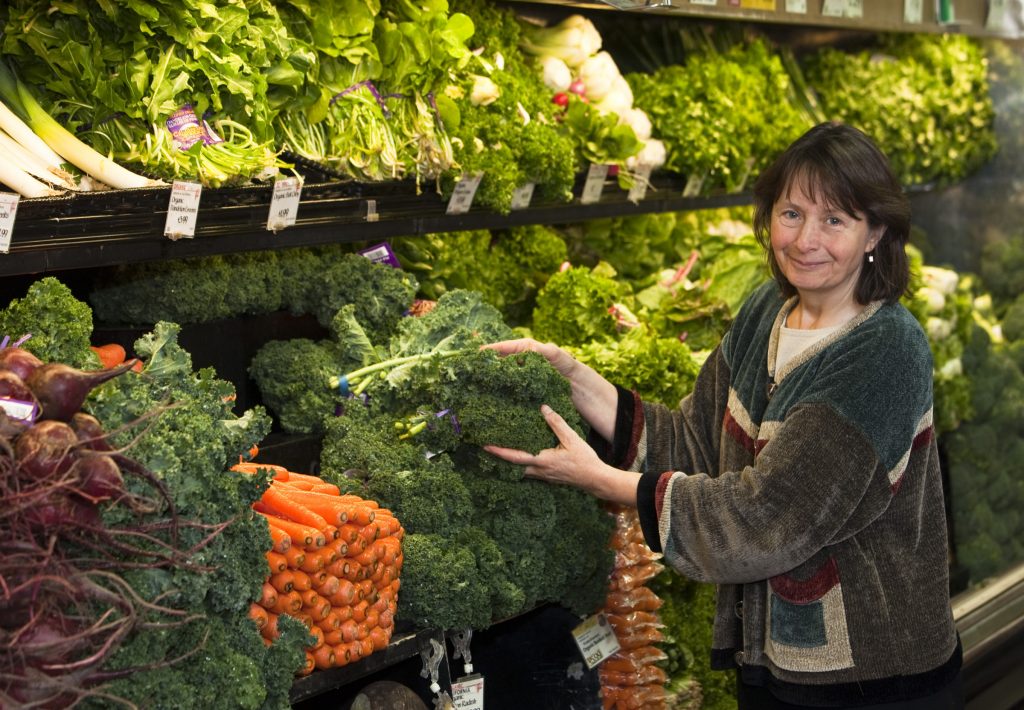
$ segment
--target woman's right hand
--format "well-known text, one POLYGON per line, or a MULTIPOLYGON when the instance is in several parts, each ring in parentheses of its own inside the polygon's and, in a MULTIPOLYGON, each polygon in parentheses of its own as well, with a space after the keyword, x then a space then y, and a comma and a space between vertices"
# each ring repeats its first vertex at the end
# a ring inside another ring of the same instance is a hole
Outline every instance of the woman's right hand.
POLYGON ((611 440, 614 434, 618 395, 617 389, 594 370, 574 358, 567 352, 553 343, 543 343, 530 338, 523 338, 514 340, 502 341, 483 346, 496 351, 502 355, 510 355, 523 352, 535 352, 545 357, 552 366, 571 383, 573 403, 580 415, 606 440, 611 440))

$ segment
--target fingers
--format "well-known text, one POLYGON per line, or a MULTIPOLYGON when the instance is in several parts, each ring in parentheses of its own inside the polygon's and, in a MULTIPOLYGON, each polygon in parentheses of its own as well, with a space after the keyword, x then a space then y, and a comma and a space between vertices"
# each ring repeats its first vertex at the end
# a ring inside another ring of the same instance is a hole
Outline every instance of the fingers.
POLYGON ((496 351, 502 355, 507 355, 530 351, 536 351, 539 344, 536 340, 526 338, 502 341, 483 345, 480 349, 491 349, 496 351))
POLYGON ((561 416, 547 405, 543 404, 540 409, 548 425, 552 430, 563 447, 568 447, 568 445, 579 439, 579 435, 571 428, 561 416))
POLYGON ((482 448, 489 453, 507 462, 519 465, 529 465, 534 461, 535 457, 533 454, 520 450, 491 445, 485 445, 482 448))

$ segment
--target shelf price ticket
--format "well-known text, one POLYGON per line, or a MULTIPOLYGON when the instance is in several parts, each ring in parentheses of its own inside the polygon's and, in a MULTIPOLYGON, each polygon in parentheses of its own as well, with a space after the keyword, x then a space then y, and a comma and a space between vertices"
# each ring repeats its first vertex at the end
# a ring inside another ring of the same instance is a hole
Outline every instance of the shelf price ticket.
POLYGON ((172 185, 164 231, 164 235, 173 240, 181 238, 194 238, 202 189, 201 184, 175 180, 172 185))
POLYGON ((298 176, 275 180, 269 210, 267 226, 268 231, 276 232, 295 224, 301 196, 302 185, 298 176))
POLYGON ((609 166, 605 164, 599 164, 593 163, 590 164, 580 199, 581 204, 591 204, 599 202, 604 188, 604 184, 609 172, 609 166))
POLYGON ((574 638, 588 668, 592 669, 604 660, 619 651, 620 645, 612 627, 604 613, 597 613, 586 619, 572 631, 574 638))
POLYGON ((458 710, 484 710, 484 678, 479 674, 472 674, 461 678, 452 683, 452 693, 453 709, 458 710))
POLYGON ((19 194, 0 192, 0 253, 8 253, 12 238, 17 209, 20 197, 19 194))
POLYGON ((446 214, 450 215, 467 213, 471 207, 477 190, 483 177, 483 172, 478 172, 471 175, 463 176, 454 187, 452 194, 446 209, 446 214))

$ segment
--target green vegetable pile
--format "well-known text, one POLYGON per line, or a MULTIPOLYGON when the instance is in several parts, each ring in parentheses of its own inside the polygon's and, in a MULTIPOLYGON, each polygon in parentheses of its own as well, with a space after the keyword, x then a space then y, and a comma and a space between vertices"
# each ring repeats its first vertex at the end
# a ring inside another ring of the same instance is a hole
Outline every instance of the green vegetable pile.
POLYGON ((420 626, 444 628, 483 628, 544 601, 559 602, 581 615, 601 606, 613 557, 607 545, 614 521, 595 499, 581 492, 522 478, 522 470, 486 454, 481 447, 488 443, 536 451, 552 446, 554 438, 538 409, 543 402, 553 406, 582 434, 581 423, 571 401, 568 382, 541 357, 533 354, 503 358, 479 345, 513 335, 498 311, 474 293, 455 289, 444 293, 426 315, 403 320, 392 338, 383 340, 351 318, 337 340, 350 352, 362 352, 364 363, 339 379, 338 387, 351 389, 340 416, 326 419, 320 475, 393 510, 407 530, 398 616, 420 626))
POLYGON ((807 80, 816 93, 827 118, 855 124, 873 138, 890 159, 894 171, 905 185, 954 182, 972 173, 994 156, 997 146, 993 128, 994 112, 986 74, 987 63, 979 42, 964 35, 899 34, 882 36, 877 46, 853 53, 826 47, 805 60, 807 80))

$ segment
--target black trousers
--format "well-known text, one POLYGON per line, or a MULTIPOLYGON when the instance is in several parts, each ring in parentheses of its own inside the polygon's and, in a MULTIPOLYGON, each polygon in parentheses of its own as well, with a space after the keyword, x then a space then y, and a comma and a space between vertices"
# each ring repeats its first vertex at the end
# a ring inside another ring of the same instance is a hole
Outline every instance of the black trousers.
MULTIPOLYGON (((877 704, 849 706, 844 710, 963 710, 965 703, 961 673, 958 673, 954 679, 945 687, 928 696, 906 701, 877 704)), ((737 672, 737 688, 738 710, 806 710, 812 706, 790 704, 776 699, 766 688, 743 684, 737 672)))

